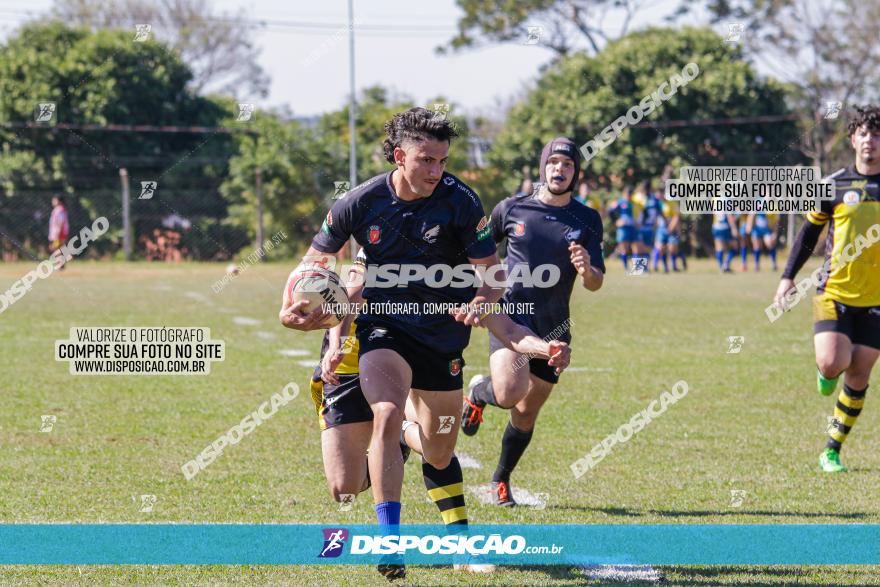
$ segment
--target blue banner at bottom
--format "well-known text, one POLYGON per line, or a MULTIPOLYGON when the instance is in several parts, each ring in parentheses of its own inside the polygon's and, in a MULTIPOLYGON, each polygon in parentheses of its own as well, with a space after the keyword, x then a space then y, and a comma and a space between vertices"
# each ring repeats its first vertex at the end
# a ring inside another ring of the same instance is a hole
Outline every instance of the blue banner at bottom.
POLYGON ((396 535, 388 536, 376 525, 269 525, 173 524, 130 525, 118 524, 0 524, 0 564, 373 564, 398 560, 411 564, 448 564, 464 562, 487 562, 510 565, 581 565, 602 564, 637 565, 797 565, 880 564, 880 525, 843 524, 833 525, 473 525, 460 534, 449 534, 446 526, 402 525, 396 535))

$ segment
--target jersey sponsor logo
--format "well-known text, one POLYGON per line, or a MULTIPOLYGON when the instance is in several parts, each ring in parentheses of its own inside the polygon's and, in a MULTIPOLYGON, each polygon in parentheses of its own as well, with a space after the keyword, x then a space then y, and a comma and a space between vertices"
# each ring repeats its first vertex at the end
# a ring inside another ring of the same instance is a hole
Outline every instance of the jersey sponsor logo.
POLYGON ((462 358, 457 358, 449 361, 449 371, 450 375, 455 376, 459 375, 462 369, 462 358))
POLYGON ((518 222, 515 224, 514 231, 514 235, 517 236, 521 236, 524 234, 525 230, 525 226, 524 222, 518 222))
POLYGON ((555 221, 558 219, 554 216, 550 215, 545 215, 544 219, 550 221, 555 221))
POLYGON ((486 239, 490 234, 490 223, 489 219, 484 215, 476 227, 475 231, 477 234, 477 240, 480 241, 486 239))
POLYGON ((843 202, 848 205, 854 205, 858 203, 860 199, 860 194, 855 191, 847 191, 843 197, 843 202))
POLYGON ((476 206, 480 205, 478 200, 475 194, 470 190, 463 185, 464 184, 458 183, 457 188, 463 191, 470 197, 472 201, 476 206))
POLYGON ((381 228, 377 225, 373 225, 369 227, 368 239, 370 244, 378 244, 381 240, 381 228))
POLYGON ((440 225, 436 225, 423 233, 423 240, 431 244, 435 243, 439 235, 440 229, 440 225))
POLYGON ((448 186, 453 184, 455 181, 453 177, 449 176, 448 176, 443 179, 444 183, 444 184, 448 186))

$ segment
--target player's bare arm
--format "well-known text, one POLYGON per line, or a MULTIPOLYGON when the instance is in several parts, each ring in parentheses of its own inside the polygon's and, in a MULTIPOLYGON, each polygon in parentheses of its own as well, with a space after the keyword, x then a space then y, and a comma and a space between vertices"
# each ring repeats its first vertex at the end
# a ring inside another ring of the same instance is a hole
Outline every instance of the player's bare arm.
POLYGON ((567 343, 555 340, 547 342, 538 337, 526 327, 517 324, 504 314, 491 314, 483 319, 482 323, 505 347, 518 353, 529 355, 536 358, 546 359, 550 365, 556 367, 557 374, 561 373, 570 364, 571 349, 567 343))
POLYGON ((573 242, 569 244, 570 259, 580 276, 583 287, 591 291, 596 291, 602 287, 604 280, 604 276, 603 272, 590 264, 590 255, 582 245, 573 242))
MULTIPOLYGON (((478 326, 480 322, 480 317, 487 305, 493 304, 499 300, 504 292, 504 286, 495 286, 485 280, 477 291, 475 296, 467 306, 451 312, 457 322, 462 322, 468 326, 478 326)), ((496 269, 501 264, 496 252, 490 256, 478 259, 468 258, 469 262, 476 267, 478 271, 488 271, 496 276, 498 283, 502 281, 501 277, 505 273, 496 269)))

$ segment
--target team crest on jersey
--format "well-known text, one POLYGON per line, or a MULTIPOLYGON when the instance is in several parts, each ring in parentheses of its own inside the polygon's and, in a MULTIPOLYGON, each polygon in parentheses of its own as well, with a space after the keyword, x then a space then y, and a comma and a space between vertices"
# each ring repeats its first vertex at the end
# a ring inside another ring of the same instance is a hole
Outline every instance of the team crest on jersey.
POLYGON ((525 226, 524 222, 518 222, 515 224, 514 231, 514 235, 517 236, 521 236, 524 234, 525 230, 525 226))
POLYGON ((462 368, 462 358, 457 358, 449 361, 449 373, 453 376, 457 376, 461 372, 462 368))
POLYGON ((854 205, 858 203, 860 199, 860 193, 851 190, 846 192, 843 197, 843 202, 848 205, 854 205))
POLYGON ((423 233, 423 240, 431 244, 435 243, 439 235, 440 231, 440 225, 436 225, 423 233))
POLYGON ((381 228, 377 225, 373 225, 369 227, 368 239, 370 244, 378 244, 381 240, 381 228))
POLYGON ((568 232, 566 236, 566 240, 570 242, 574 242, 578 241, 581 237, 582 232, 581 229, 573 229, 568 232))

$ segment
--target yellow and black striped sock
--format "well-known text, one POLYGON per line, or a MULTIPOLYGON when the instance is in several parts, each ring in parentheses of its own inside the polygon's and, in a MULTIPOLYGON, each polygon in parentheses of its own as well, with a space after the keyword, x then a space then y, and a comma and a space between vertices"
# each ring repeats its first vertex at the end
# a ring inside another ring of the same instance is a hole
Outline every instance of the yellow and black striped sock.
POLYGON ((854 390, 845 383, 838 397, 834 412, 834 427, 829 436, 829 439, 826 444, 826 448, 832 448, 839 451, 861 412, 864 403, 867 387, 862 390, 854 390))
POLYGON ((429 498, 435 503, 440 511, 444 524, 448 525, 467 526, 467 516, 463 490, 463 473, 457 457, 453 456, 449 465, 444 470, 437 469, 428 463, 423 461, 422 467, 424 482, 427 489, 429 498))

